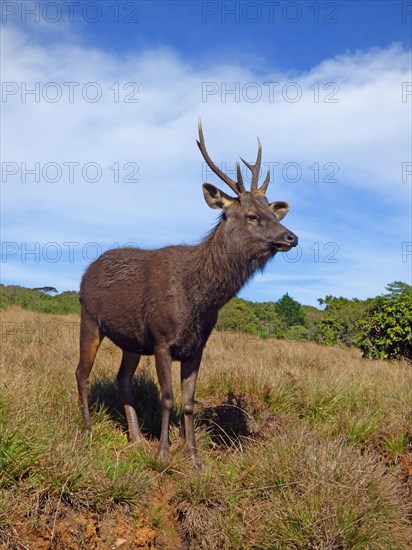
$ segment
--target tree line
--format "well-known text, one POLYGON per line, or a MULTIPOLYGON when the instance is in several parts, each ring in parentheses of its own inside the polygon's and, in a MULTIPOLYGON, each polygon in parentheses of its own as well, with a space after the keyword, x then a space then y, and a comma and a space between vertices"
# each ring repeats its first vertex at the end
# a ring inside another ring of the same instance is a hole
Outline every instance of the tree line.
POLYGON ((320 308, 302 305, 286 294, 276 302, 255 303, 235 298, 222 308, 217 326, 221 330, 237 330, 254 333, 264 338, 273 337, 304 341, 309 340, 325 345, 352 346, 359 347, 365 357, 376 359, 392 359, 403 357, 412 362, 412 286, 398 280, 387 285, 385 294, 364 300, 330 296, 318 299, 320 308))
MULTIPOLYGON (((323 345, 354 346, 359 347, 365 357, 376 359, 394 359, 402 357, 412 362, 412 286, 400 281, 396 281, 387 285, 385 294, 364 300, 327 296, 318 300, 320 308, 302 305, 287 293, 278 301, 254 302, 235 297, 221 309, 216 327, 217 331, 232 331, 252 334, 262 338, 278 338, 299 341, 314 341, 323 345)), ((0 285, 0 308, 4 309, 14 305, 40 312, 57 314, 80 313, 77 291, 68 291, 52 295, 58 291, 53 287, 43 287, 32 289, 14 285, 0 285)))

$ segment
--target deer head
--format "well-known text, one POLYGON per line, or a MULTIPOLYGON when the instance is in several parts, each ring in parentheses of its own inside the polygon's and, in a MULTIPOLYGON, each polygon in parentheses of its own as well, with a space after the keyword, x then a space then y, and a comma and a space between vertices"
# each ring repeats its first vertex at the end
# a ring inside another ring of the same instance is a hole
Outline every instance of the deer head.
POLYGON ((279 251, 287 251, 298 244, 298 237, 278 222, 285 217, 289 210, 288 202, 278 201, 269 203, 265 196, 270 180, 270 168, 262 185, 258 188, 258 183, 261 163, 262 151, 261 143, 258 137, 258 152, 255 164, 250 164, 241 157, 242 161, 252 173, 250 191, 246 191, 239 162, 236 163, 237 181, 233 180, 218 167, 211 159, 206 149, 200 117, 198 124, 199 134, 198 146, 207 164, 216 175, 229 186, 237 197, 232 197, 210 183, 203 183, 203 194, 209 207, 223 210, 224 218, 227 222, 229 232, 232 228, 245 244, 252 239, 255 245, 260 245, 260 252, 275 253, 279 251))

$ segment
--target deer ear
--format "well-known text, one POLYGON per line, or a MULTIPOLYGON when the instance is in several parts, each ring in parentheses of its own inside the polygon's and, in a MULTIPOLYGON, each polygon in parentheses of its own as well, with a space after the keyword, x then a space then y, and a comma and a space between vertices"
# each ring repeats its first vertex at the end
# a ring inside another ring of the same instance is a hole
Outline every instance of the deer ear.
POLYGON ((288 202, 278 201, 276 202, 272 202, 269 206, 279 221, 283 219, 286 215, 288 212, 290 208, 288 202))
POLYGON ((209 207, 215 209, 224 209, 228 207, 233 204, 236 199, 231 197, 213 185, 208 183, 202 185, 204 197, 209 207))

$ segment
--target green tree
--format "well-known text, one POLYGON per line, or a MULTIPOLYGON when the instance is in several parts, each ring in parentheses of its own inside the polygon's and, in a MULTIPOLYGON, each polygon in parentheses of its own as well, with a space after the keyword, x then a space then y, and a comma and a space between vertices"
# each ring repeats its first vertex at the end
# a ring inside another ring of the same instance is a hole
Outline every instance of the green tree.
POLYGON ((315 340, 326 345, 335 345, 350 346, 355 345, 357 336, 357 324, 362 317, 367 306, 368 301, 363 301, 356 299, 351 300, 341 297, 335 297, 330 295, 318 300, 320 304, 326 306, 322 317, 316 320, 317 328, 315 332, 315 340))
POLYGON ((360 332, 357 342, 365 357, 388 359, 403 357, 412 362, 412 286, 399 282, 394 282, 387 286, 388 294, 374 299, 358 324, 358 328, 360 332))
POLYGON ((300 303, 296 301, 287 293, 280 299, 276 303, 276 308, 279 318, 286 328, 298 325, 305 326, 305 314, 302 308, 300 303))
POLYGON ((412 286, 400 281, 396 281, 388 284, 385 288, 388 292, 387 296, 391 298, 397 298, 402 296, 405 297, 409 297, 412 301, 412 286))

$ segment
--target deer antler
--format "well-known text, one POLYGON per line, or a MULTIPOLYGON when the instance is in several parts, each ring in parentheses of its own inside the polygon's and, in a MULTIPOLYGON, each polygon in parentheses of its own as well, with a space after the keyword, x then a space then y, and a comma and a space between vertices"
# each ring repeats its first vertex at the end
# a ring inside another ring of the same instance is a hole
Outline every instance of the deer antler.
POLYGON ((200 117, 199 116, 198 122, 199 140, 197 140, 197 144, 201 152, 203 157, 207 164, 218 177, 223 181, 238 195, 245 192, 245 188, 243 182, 243 180, 239 163, 236 163, 237 177, 237 181, 232 180, 230 177, 221 170, 219 168, 211 159, 206 149, 200 117))
MULTIPOLYGON (((238 195, 245 192, 245 189, 241 172, 240 163, 236 163, 237 178, 236 182, 224 173, 211 159, 206 149, 200 117, 198 118, 199 141, 197 139, 197 144, 207 164, 218 177, 222 180, 238 195)), ((258 152, 255 164, 251 164, 249 163, 241 157, 242 162, 251 170, 252 174, 250 191, 255 194, 265 195, 268 186, 270 181, 270 167, 266 177, 260 188, 258 188, 258 182, 261 164, 262 148, 259 138, 258 138, 258 152)))
POLYGON ((255 164, 251 164, 249 163, 241 157, 242 162, 250 169, 252 173, 251 184, 251 192, 257 194, 265 195, 268 186, 270 181, 270 167, 264 181, 260 188, 258 188, 258 182, 261 164, 262 148, 259 138, 257 138, 258 142, 258 151, 257 158, 255 164))

